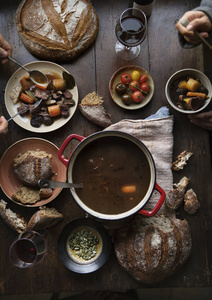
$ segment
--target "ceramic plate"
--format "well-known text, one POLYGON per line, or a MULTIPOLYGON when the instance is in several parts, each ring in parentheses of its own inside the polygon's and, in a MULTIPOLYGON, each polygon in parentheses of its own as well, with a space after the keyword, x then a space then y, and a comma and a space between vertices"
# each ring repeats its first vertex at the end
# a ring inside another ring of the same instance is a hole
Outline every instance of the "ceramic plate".
POLYGON ((95 271, 104 265, 108 258, 110 253, 111 247, 111 240, 109 236, 107 231, 100 222, 96 221, 97 220, 86 218, 88 219, 77 219, 71 222, 65 226, 60 235, 58 241, 58 253, 61 260, 66 267, 72 271, 76 273, 90 273, 95 271), (69 255, 67 249, 67 245, 69 237, 72 232, 79 227, 84 227, 89 229, 89 227, 98 233, 101 238, 102 242, 102 250, 100 254, 97 259, 90 263, 84 264, 78 263, 73 260, 69 255))
POLYGON ((15 143, 6 150, 2 157, 0 161, 0 179, 1 187, 6 196, 16 203, 23 206, 36 207, 44 205, 48 203, 54 199, 58 196, 62 189, 60 188, 55 188, 51 197, 39 201, 34 204, 26 205, 12 200, 12 196, 15 192, 22 184, 19 180, 15 175, 13 171, 13 166, 12 168, 14 158, 20 153, 24 153, 29 150, 34 150, 38 149, 46 151, 48 153, 52 154, 52 169, 56 174, 53 179, 59 181, 66 182, 66 168, 64 164, 59 160, 58 155, 58 148, 52 143, 46 140, 38 138, 26 138, 15 143))
POLYGON ((154 93, 154 82, 152 78, 148 72, 144 69, 140 67, 132 65, 128 65, 130 66, 125 66, 117 70, 112 76, 109 83, 109 88, 111 96, 114 102, 121 107, 125 109, 132 110, 140 109, 141 108, 148 104, 152 98, 154 93), (117 94, 115 90, 116 85, 121 82, 120 78, 122 74, 126 72, 130 74, 134 71, 132 70, 138 70, 143 76, 144 74, 148 77, 146 82, 150 85, 150 91, 147 96, 144 96, 140 104, 135 104, 133 103, 129 105, 125 105, 122 101, 120 95, 117 94))
MULTIPOLYGON (((34 127, 30 125, 30 119, 26 117, 22 117, 18 115, 18 116, 13 119, 16 124, 25 129, 32 132, 44 133, 53 131, 61 127, 67 123, 71 119, 75 112, 77 107, 78 101, 78 89, 76 85, 70 90, 73 95, 73 99, 75 100, 75 106, 69 108, 70 114, 68 118, 60 118, 55 121, 52 125, 48 126, 42 124, 39 128, 34 127)), ((20 106, 20 103, 14 104, 10 97, 10 93, 13 88, 20 85, 20 79, 27 74, 23 69, 19 68, 11 77, 8 82, 6 86, 5 93, 5 104, 8 112, 10 116, 12 116, 17 113, 17 107, 20 106)), ((68 72, 68 71, 59 65, 51 62, 45 61, 37 61, 24 65, 30 70, 38 70, 44 73, 50 73, 52 72, 57 73, 62 76, 63 71, 68 72)))

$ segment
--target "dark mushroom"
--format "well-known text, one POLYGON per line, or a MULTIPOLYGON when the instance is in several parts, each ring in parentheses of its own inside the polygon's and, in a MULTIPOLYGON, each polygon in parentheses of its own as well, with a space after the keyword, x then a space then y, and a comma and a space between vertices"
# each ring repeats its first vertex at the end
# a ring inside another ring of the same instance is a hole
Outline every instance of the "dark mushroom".
POLYGON ((43 121, 43 116, 39 115, 36 115, 32 117, 30 122, 31 126, 38 128, 40 127, 43 121))
POLYGON ((53 124, 54 122, 54 120, 47 114, 46 113, 43 117, 43 124, 47 126, 49 126, 53 124))

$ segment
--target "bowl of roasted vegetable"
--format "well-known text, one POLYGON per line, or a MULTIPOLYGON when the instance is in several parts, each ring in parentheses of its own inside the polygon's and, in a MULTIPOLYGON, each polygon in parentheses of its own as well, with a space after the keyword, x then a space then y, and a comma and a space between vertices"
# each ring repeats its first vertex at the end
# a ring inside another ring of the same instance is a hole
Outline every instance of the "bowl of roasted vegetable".
POLYGON ((193 69, 187 68, 189 69, 183 69, 178 71, 171 76, 168 80, 165 87, 165 92, 167 100, 172 107, 176 110, 182 113, 188 114, 192 114, 197 113, 203 110, 207 107, 211 100, 212 94, 212 86, 210 81, 206 75, 199 70, 193 69))
POLYGON ((7 84, 5 91, 5 105, 10 116, 12 116, 18 112, 20 113, 13 119, 18 125, 27 130, 34 132, 44 133, 54 131, 67 123, 72 117, 76 110, 78 102, 78 90, 73 76, 65 69, 59 65, 48 61, 38 61, 27 64, 26 67, 30 70, 36 69, 44 73, 48 79, 48 83, 44 85, 35 84, 30 80, 29 75, 26 71, 20 68, 12 75, 7 84))

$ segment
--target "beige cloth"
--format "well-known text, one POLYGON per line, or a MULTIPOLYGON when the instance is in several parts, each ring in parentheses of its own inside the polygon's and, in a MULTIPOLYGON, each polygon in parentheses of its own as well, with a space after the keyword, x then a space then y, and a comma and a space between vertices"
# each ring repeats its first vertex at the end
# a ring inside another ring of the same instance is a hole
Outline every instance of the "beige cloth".
MULTIPOLYGON (((116 130, 125 132, 137 138, 144 143, 149 150, 153 157, 155 163, 156 169, 156 181, 161 188, 167 193, 171 189, 173 188, 173 177, 171 167, 172 163, 173 147, 173 116, 169 116, 164 118, 147 120, 130 120, 124 119, 117 123, 112 125, 104 130, 116 130)), ((149 210, 152 210, 160 198, 160 195, 155 189, 148 203, 142 208, 149 210)), ((160 213, 171 214, 171 212, 163 205, 159 211, 160 213)))

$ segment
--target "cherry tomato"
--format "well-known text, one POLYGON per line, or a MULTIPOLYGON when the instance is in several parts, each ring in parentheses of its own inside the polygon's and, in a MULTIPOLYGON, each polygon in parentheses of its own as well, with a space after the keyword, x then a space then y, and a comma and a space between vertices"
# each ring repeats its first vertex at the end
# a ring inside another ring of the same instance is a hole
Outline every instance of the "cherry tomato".
POLYGON ((121 76, 121 82, 125 84, 127 84, 131 82, 132 80, 131 75, 127 73, 123 73, 121 76))
POLYGON ((135 70, 134 70, 131 75, 132 80, 134 80, 138 81, 140 77, 141 76, 139 71, 135 70))
POLYGON ((125 93, 126 93, 127 89, 127 88, 126 84, 120 83, 119 83, 115 86, 115 90, 117 94, 122 95, 125 93))
POLYGON ((126 105, 129 105, 130 104, 132 100, 132 96, 129 94, 123 94, 121 97, 122 102, 126 105))
POLYGON ((139 82, 141 84, 145 82, 146 82, 147 78, 147 76, 146 75, 142 75, 141 77, 140 75, 139 82))
POLYGON ((129 89, 133 92, 137 90, 139 89, 137 88, 141 88, 140 87, 137 81, 133 80, 135 81, 131 81, 129 85, 129 89))
POLYGON ((133 91, 132 98, 135 103, 140 103, 142 100, 143 96, 142 92, 138 91, 135 91, 134 93, 133 91))
POLYGON ((146 93, 148 93, 150 88, 149 84, 145 82, 146 83, 142 83, 140 87, 140 89, 146 93))

